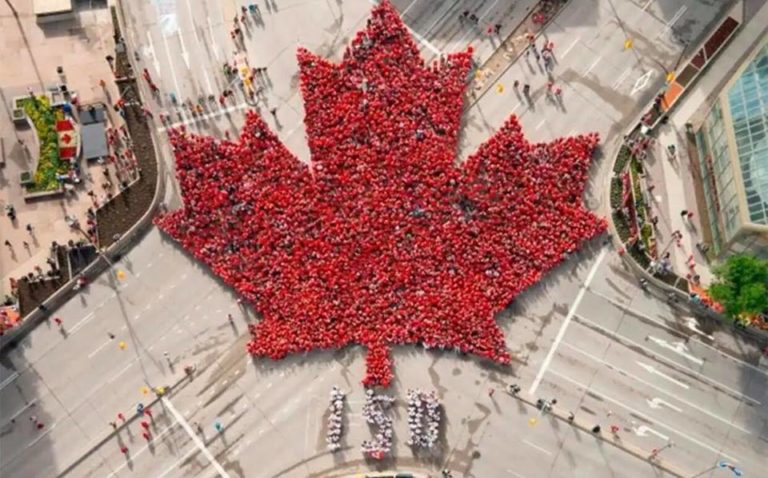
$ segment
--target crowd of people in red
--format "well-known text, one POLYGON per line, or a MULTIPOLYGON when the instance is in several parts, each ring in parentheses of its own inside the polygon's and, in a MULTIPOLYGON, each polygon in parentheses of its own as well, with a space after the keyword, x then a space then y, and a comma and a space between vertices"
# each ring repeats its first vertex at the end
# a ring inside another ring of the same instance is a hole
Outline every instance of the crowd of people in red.
POLYGON ((302 49, 298 54, 312 163, 308 167, 292 155, 256 113, 250 111, 238 142, 188 134, 184 129, 170 131, 185 208, 158 217, 157 224, 237 291, 262 314, 248 347, 251 354, 279 359, 291 353, 361 344, 368 348, 365 385, 388 385, 393 377, 388 348, 394 344, 414 344, 474 354, 505 364, 511 359, 494 315, 586 240, 602 232, 606 224, 583 207, 581 200, 591 155, 599 140, 596 134, 560 139, 548 144, 527 143, 514 116, 460 167, 455 160, 464 93, 471 66, 471 50, 445 56, 426 67, 398 14, 387 1, 374 9, 365 29, 357 35, 337 66, 302 49))

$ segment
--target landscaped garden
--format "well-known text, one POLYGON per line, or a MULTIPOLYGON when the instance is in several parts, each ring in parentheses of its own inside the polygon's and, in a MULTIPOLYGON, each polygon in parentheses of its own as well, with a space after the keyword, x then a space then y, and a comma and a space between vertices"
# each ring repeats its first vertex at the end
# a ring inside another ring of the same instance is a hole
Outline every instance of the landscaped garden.
POLYGON ((39 192, 54 191, 60 188, 60 183, 56 175, 68 173, 69 166, 67 162, 61 159, 59 152, 59 136, 56 130, 56 122, 64 119, 64 111, 52 107, 49 98, 45 96, 30 97, 16 99, 16 107, 23 110, 36 130, 40 146, 38 164, 33 176, 26 186, 28 192, 39 192))

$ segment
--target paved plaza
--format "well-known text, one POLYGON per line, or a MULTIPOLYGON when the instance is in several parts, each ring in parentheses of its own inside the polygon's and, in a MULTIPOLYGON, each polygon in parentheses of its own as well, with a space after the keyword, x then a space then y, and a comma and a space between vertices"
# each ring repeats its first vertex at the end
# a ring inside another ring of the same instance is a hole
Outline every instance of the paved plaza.
MULTIPOLYGON (((30 88, 38 94, 57 87, 60 78, 56 70, 59 65, 64 69, 63 78, 71 91, 76 93, 81 104, 102 103, 109 105, 117 96, 117 88, 111 81, 102 89, 98 80, 110 80, 112 74, 104 56, 114 52, 110 16, 105 2, 92 2, 88 5, 84 4, 74 20, 62 23, 36 24, 31 2, 18 2, 0 4, 0 55, 11 68, 0 68, 0 99, 4 106, 0 129, 5 166, 0 169, 0 208, 10 204, 16 209, 18 220, 12 223, 6 216, 0 222, 0 236, 3 242, 8 240, 13 246, 0 248, 0 297, 11 294, 10 280, 34 272, 34 266, 45 266, 50 253, 49 248, 52 240, 64 245, 68 240, 80 241, 83 235, 67 226, 65 215, 76 217, 84 224, 86 210, 94 205, 86 191, 92 191, 101 203, 108 192, 117 193, 117 185, 105 186, 102 170, 106 167, 114 179, 115 167, 110 164, 102 166, 93 161, 83 165, 83 179, 81 186, 64 196, 28 202, 22 199, 23 189, 18 179, 21 172, 35 170, 39 144, 33 128, 15 126, 11 119, 10 105, 13 98, 27 95, 30 88), (34 234, 28 234, 26 225, 32 225, 34 234)), ((123 124, 120 116, 106 108, 109 124, 116 128, 123 124)))
MULTIPOLYGON (((259 318, 239 306, 234 294, 201 265, 153 227, 129 253, 55 314, 63 318, 63 328, 44 323, 0 357, 0 474, 4 477, 296 477, 349 476, 374 470, 399 470, 438 477, 443 468, 463 477, 672 477, 643 458, 660 449, 657 460, 684 476, 728 477, 717 462, 734 463, 748 477, 763 476, 768 442, 768 366, 756 347, 715 322, 696 319, 641 288, 604 236, 596 239, 524 293, 497 318, 514 361, 506 368, 450 352, 398 346, 392 351, 396 380, 385 392, 395 397, 393 457, 381 462, 364 460, 359 444, 373 434, 362 417, 364 352, 360 347, 290 356, 279 363, 247 355, 248 326, 259 318), (407 447, 406 391, 412 387, 436 391, 443 405, 444 420, 438 449, 428 456, 416 455, 407 447), (335 384, 348 392, 341 452, 329 454, 325 442, 329 392, 335 384), (139 402, 152 409, 152 442, 145 442, 134 410, 139 402), (543 413, 527 403, 540 397, 557 400, 555 413, 574 413, 574 423, 543 413), (522 386, 521 401, 504 391, 511 382, 522 386), (160 399, 149 389, 172 386, 160 399), (588 431, 600 424, 605 441, 588 431), (31 417, 45 423, 43 431, 32 426, 31 417), (184 375, 186 365, 196 368, 193 378, 184 375), (613 425, 620 427, 614 438, 606 431, 613 425)), ((702 0, 571 0, 542 34, 556 45, 554 79, 564 89, 562 106, 545 99, 547 77, 532 60, 521 57, 503 72, 496 86, 480 93, 467 110, 459 155, 466 158, 513 113, 519 116, 527 138, 538 142, 597 130, 603 139, 602 154, 596 159, 584 203, 603 217, 609 213, 605 191, 610 175, 610 161, 624 133, 664 83, 664 73, 717 19, 720 3, 702 0), (531 85, 533 105, 527 105, 513 88, 514 80, 531 85), (623 48, 627 36, 634 38, 634 48, 623 48)), ((240 90, 226 109, 213 108, 198 119, 171 104, 169 93, 183 99, 218 93, 226 86, 221 64, 232 58, 231 24, 242 3, 231 0, 134 0, 117 2, 129 48, 140 52, 136 67, 149 69, 162 94, 148 102, 152 111, 172 114, 172 123, 213 136, 236 135, 249 106, 240 90)), ((244 30, 249 64, 268 68, 269 86, 258 109, 290 150, 309 162, 295 52, 298 44, 338 62, 353 35, 363 27, 373 4, 364 0, 268 1, 260 1, 264 23, 244 30), (267 110, 276 106, 278 125, 267 110)), ((506 35, 535 3, 529 0, 433 1, 394 1, 428 59, 473 44, 480 64, 498 47, 498 40, 458 19, 469 8, 486 23, 501 23, 506 35)), ((166 165, 166 204, 172 209, 181 206, 165 126, 155 123, 155 133, 166 165)))

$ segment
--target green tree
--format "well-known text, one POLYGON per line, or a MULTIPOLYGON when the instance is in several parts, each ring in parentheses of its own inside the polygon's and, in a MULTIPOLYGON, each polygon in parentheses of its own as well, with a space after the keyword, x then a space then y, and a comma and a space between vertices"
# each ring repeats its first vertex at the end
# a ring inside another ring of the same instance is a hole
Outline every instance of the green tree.
POLYGON ((735 255, 730 257, 722 264, 713 269, 717 280, 710 287, 708 292, 713 299, 721 303, 724 307, 726 315, 735 320, 743 314, 754 315, 768 309, 768 262, 749 255, 735 255))

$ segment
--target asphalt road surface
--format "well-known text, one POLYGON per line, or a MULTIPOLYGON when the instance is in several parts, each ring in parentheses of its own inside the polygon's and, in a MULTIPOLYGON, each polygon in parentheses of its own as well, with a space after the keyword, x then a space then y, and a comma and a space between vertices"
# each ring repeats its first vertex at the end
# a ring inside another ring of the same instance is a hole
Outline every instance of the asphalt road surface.
MULTIPOLYGON (((710 323, 694 321, 638 288, 612 249, 597 240, 525 293, 498 319, 516 359, 510 367, 498 368, 471 358, 407 347, 394 349, 396 380, 387 392, 396 397, 394 458, 379 464, 364 461, 358 446, 372 435, 362 417, 363 350, 355 348, 293 356, 279 362, 251 359, 245 352, 248 324, 255 316, 239 308, 233 293, 154 229, 111 270, 55 313, 64 319, 63 331, 53 324, 41 326, 0 359, 0 475, 5 476, 150 476, 157 477, 334 476, 378 467, 416 470, 454 469, 455 476, 534 477, 664 476, 647 462, 503 393, 505 384, 520 383, 526 396, 558 399, 557 409, 573 411, 580 426, 620 426, 619 443, 647 453, 662 448, 659 458, 692 476, 724 460, 736 464, 748 476, 762 476, 767 436, 768 373, 755 347, 710 323), (446 413, 439 448, 430 456, 415 456, 406 445, 405 390, 416 387, 439 392, 446 413), (343 451, 335 455, 327 454, 324 441, 328 394, 333 384, 349 391, 343 451), (152 442, 145 442, 134 407, 153 402, 152 442), (159 402, 147 388, 174 385, 159 402), (185 365, 197 367, 193 380, 184 377, 185 365), (31 417, 46 424, 42 430, 35 429, 31 417)), ((542 95, 547 76, 522 58, 499 81, 508 87, 501 94, 493 87, 468 112, 461 150, 465 157, 513 112, 519 114, 528 136, 538 141, 594 129, 606 137, 606 157, 663 80, 662 65, 674 65, 686 41, 695 41, 718 12, 706 1, 572 1, 546 32, 556 46, 555 80, 563 86, 563 106, 547 103, 542 95), (536 102, 532 108, 520 102, 510 85, 517 79, 531 84, 536 102), (636 39, 633 51, 622 49, 626 31, 636 39)), ((224 85, 220 67, 233 49, 228 33, 236 2, 151 1, 123 2, 129 45, 142 52, 139 68, 148 67, 164 93, 175 92, 180 99, 219 91, 224 85)), ((353 33, 364 25, 371 3, 350 0, 290 2, 262 6, 264 25, 250 27, 246 39, 250 64, 269 67, 268 104, 278 106, 280 138, 302 159, 308 160, 294 57, 297 42, 337 60, 353 33)), ((493 41, 459 24, 458 15, 470 3, 489 18, 520 19, 526 2, 422 2, 395 2, 420 40, 423 52, 449 51, 471 41, 482 57, 493 52, 493 41)), ((199 121, 179 109, 174 120, 211 134, 235 133, 246 107, 241 95, 225 114, 214 109, 199 121)), ((586 203, 604 213, 603 189, 610 165, 598 160, 586 203)), ((179 204, 170 176, 168 204, 179 204)), ((167 142, 158 124, 158 138, 168 154, 167 142)), ((152 108, 172 110, 167 99, 152 108)), ((719 468, 702 476, 728 476, 719 468)))

